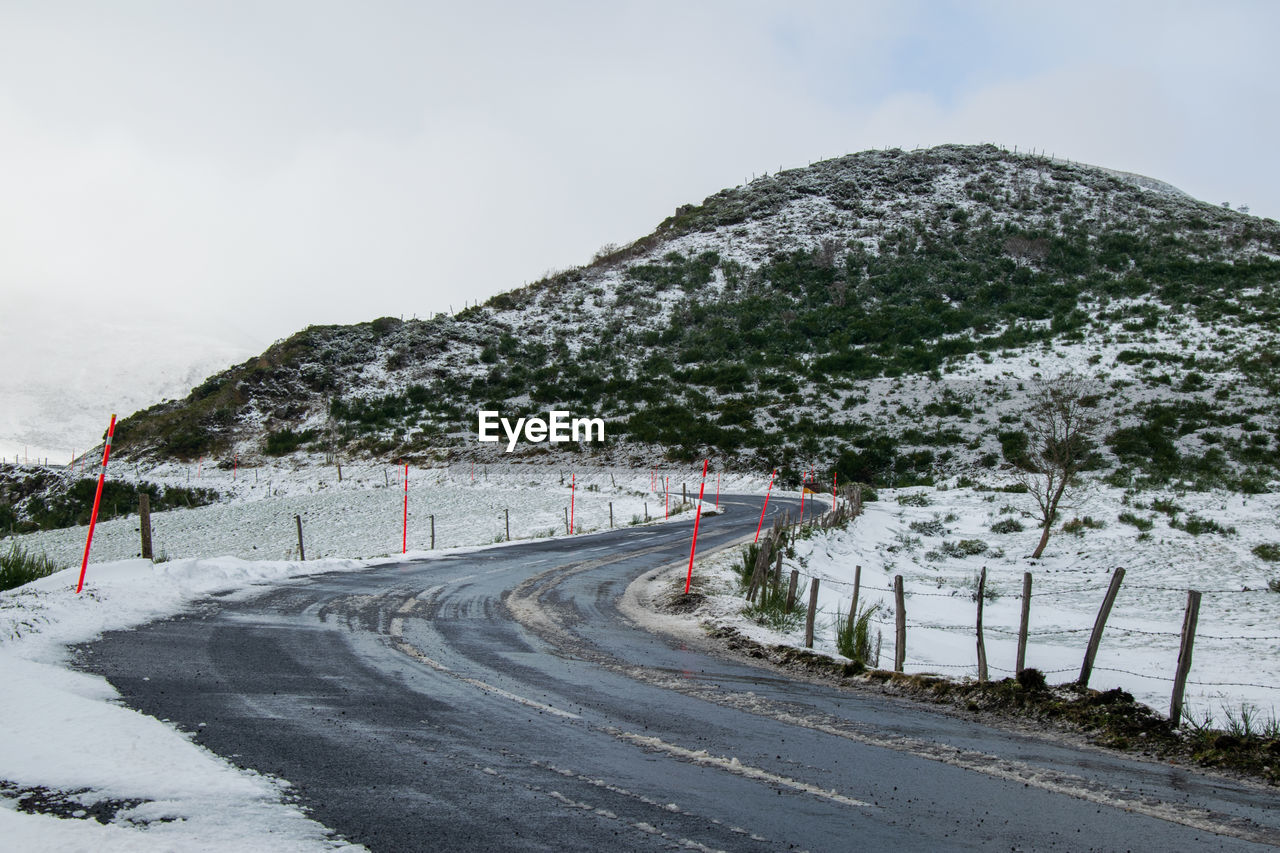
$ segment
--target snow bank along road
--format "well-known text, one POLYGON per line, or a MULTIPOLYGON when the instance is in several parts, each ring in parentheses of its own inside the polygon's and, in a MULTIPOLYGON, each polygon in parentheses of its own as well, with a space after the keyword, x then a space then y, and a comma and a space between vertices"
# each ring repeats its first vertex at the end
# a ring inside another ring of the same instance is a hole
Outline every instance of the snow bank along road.
MULTIPOLYGON (((189 730, 197 742, 241 765, 288 779, 314 818, 373 850, 671 850, 1023 849, 1244 850, 1280 845, 1280 820, 1273 791, 999 730, 877 695, 794 681, 718 655, 695 635, 650 630, 672 621, 650 616, 640 600, 649 579, 688 560, 691 521, 559 540, 546 540, 293 582, 249 600, 213 601, 188 615, 113 634, 82 650, 81 665, 108 677, 130 705, 189 730)), ((731 497, 725 515, 702 520, 699 552, 752 535, 760 512, 760 498, 731 497)))

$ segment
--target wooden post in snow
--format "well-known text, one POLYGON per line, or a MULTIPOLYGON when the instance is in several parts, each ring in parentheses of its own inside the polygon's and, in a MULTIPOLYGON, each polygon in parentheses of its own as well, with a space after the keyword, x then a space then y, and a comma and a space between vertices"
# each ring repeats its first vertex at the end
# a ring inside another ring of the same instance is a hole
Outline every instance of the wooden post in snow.
POLYGON ((300 561, 305 561, 305 553, 303 539, 303 530, 300 515, 295 515, 295 519, 297 532, 299 556, 300 561))
POLYGON ((861 565, 855 565, 855 571, 850 612, 848 618, 848 629, 851 633, 856 623, 860 589, 860 583, 861 565))
POLYGON ((977 611, 976 622, 978 679, 979 683, 985 683, 988 679, 987 662, 985 649, 982 619, 987 569, 983 567, 980 574, 977 592, 977 611))
POLYGON ((1087 686, 1098 649, 1105 624, 1113 605, 1125 573, 1124 567, 1117 567, 1114 572, 1108 589, 1095 621, 1086 652, 1078 682, 1082 686, 1087 686))
POLYGON ((1182 631, 1181 642, 1170 706, 1170 722, 1176 728, 1180 722, 1186 681, 1191 665, 1194 640, 1198 619, 1198 614, 1202 593, 1189 589, 1182 631))
POLYGON ((814 630, 817 606, 819 586, 819 578, 813 578, 811 583, 808 610, 807 610, 805 634, 805 644, 806 648, 813 648, 814 636, 814 630))
POLYGON ((905 614, 905 600, 902 575, 895 575, 894 583, 895 605, 895 639, 894 672, 903 672, 905 661, 906 629, 905 614))
POLYGON ((149 500, 149 494, 143 491, 139 496, 139 510, 141 545, 141 558, 146 559, 153 559, 152 540, 149 500))
POLYGON ((1020 623, 1018 636, 1015 669, 1015 675, 1022 672, 1025 667, 1025 657, 1028 634, 1030 600, 1032 588, 1032 574, 1024 571, 1020 623))

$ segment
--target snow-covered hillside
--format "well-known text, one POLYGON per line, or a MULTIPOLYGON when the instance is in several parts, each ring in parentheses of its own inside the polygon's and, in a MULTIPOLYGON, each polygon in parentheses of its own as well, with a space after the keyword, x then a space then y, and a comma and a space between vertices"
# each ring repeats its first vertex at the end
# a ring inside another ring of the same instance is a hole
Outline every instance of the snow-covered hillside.
POLYGON ((562 409, 607 420, 607 441, 565 453, 545 445, 521 445, 514 456, 564 466, 581 449, 598 464, 645 466, 656 454, 689 461, 711 454, 742 470, 780 469, 790 486, 811 466, 893 486, 988 472, 1001 463, 1002 434, 1016 430, 1031 380, 1073 370, 1097 382, 1103 464, 1124 477, 1169 483, 1185 470, 1197 484, 1257 492, 1280 477, 1272 355, 1280 346, 1274 317, 1280 300, 1280 225, 1196 201, 1149 180, 987 146, 947 146, 922 151, 870 151, 764 177, 680 209, 651 234, 624 248, 605 248, 594 261, 448 317, 309 328, 197 387, 187 399, 155 407, 121 422, 116 451, 146 466, 173 459, 256 463, 297 451, 369 464, 405 458, 422 465, 510 459, 500 448, 475 441, 476 411, 488 407, 516 416, 562 409), (1107 442, 1121 428, 1140 432, 1121 452, 1107 442), (1172 464, 1169 447, 1188 464, 1172 464))

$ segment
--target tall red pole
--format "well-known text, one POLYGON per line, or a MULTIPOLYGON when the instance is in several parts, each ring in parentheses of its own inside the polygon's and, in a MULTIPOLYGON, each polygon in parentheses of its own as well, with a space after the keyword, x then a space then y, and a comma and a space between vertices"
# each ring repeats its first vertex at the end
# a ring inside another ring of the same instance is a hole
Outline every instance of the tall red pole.
POLYGON ((402 550, 402 554, 407 553, 407 525, 408 503, 408 463, 404 464, 404 504, 402 550))
POLYGON ((754 541, 758 542, 760 532, 765 515, 774 477, 776 477, 776 469, 772 472, 770 481, 766 493, 766 498, 763 506, 754 541))
POLYGON ((110 453, 116 420, 116 415, 112 414, 110 420, 104 451, 102 465, 91 514, 91 518, 77 588, 77 594, 82 591, 94 531, 104 485, 106 471, 110 453))
POLYGON ((701 506, 705 489, 705 483, 709 459, 704 459, 704 466, 699 494, 699 502, 696 511, 694 528, 686 584, 685 593, 686 595, 690 592, 693 564, 696 551, 696 545, 700 520, 701 506))
POLYGON ((799 513, 799 522, 802 527, 803 521, 805 490, 808 479, 808 474, 802 474, 802 489, 799 513))
POLYGON ((575 496, 576 494, 576 474, 571 474, 571 496, 570 519, 570 534, 572 534, 574 527, 575 496))
POLYGON ((237 479, 238 469, 238 453, 233 458, 233 482, 237 479))
POLYGON ((836 508, 836 503, 838 499, 838 472, 833 472, 833 512, 836 508))

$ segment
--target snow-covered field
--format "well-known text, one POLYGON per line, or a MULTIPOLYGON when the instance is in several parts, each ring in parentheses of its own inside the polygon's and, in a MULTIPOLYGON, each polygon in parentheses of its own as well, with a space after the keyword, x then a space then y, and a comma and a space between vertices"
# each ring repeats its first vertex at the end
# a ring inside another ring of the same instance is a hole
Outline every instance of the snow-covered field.
MULTIPOLYGON (((158 559, 224 556, 268 560, 297 558, 296 514, 302 518, 306 557, 362 558, 401 553, 404 542, 403 467, 345 465, 341 484, 333 467, 284 463, 237 470, 207 469, 196 474, 196 466, 170 464, 137 473, 128 464, 109 470, 113 478, 216 489, 234 499, 207 506, 152 514, 153 550, 158 559)), ((611 502, 615 527, 664 516, 662 489, 652 493, 653 472, 606 468, 533 465, 461 465, 409 470, 408 551, 430 549, 433 515, 436 548, 491 544, 506 539, 506 513, 509 509, 511 539, 564 534, 571 507, 575 531, 588 532, 608 528, 611 502)), ((92 551, 94 559, 117 560, 141 555, 137 514, 97 524, 92 551)), ((80 565, 87 528, 79 527, 15 536, 16 544, 66 565, 80 565)), ((656 476, 668 478, 674 508, 685 484, 691 501, 697 496, 701 467, 658 471, 656 476)), ((719 484, 724 491, 762 491, 767 480, 726 474, 719 484)), ((714 475, 708 484, 707 498, 713 498, 714 475)))
MULTIPOLYGON (((0 816, 0 834, 7 849, 121 851, 170 850, 312 850, 345 847, 288 801, 288 782, 235 768, 163 722, 123 707, 106 679, 70 670, 68 646, 178 613, 212 592, 251 596, 271 585, 322 572, 362 570, 371 562, 347 557, 400 556, 404 490, 393 469, 347 470, 340 485, 332 468, 280 468, 253 470, 201 472, 197 484, 237 495, 231 503, 153 514, 155 549, 169 558, 159 563, 134 558, 139 549, 136 516, 98 525, 83 594, 74 594, 87 529, 83 527, 16 537, 17 544, 69 567, 54 575, 0 595, 0 816), (64 813, 83 819, 97 811, 115 814, 109 823, 19 812, 16 799, 40 794, 52 791, 64 813), (294 514, 303 516, 307 562, 297 560, 294 514)), ((565 534, 563 515, 575 480, 574 527, 586 531, 607 527, 610 500, 619 527, 645 516, 663 519, 663 496, 648 492, 654 473, 566 468, 563 486, 556 468, 492 467, 468 468, 409 471, 410 558, 427 558, 505 539, 504 509, 510 508, 512 538, 565 534), (437 550, 429 553, 429 514, 436 515, 437 550)), ((186 485, 186 469, 145 472, 145 479, 186 485)), ((665 471, 677 500, 681 481, 697 489, 693 471, 665 471)), ((725 491, 760 488, 751 478, 736 477, 720 482, 725 491)), ((128 476, 127 466, 112 476, 128 476)))
MULTIPOLYGON (((892 667, 894 656, 893 577, 903 575, 907 624, 905 671, 976 678, 976 578, 982 566, 988 568, 988 595, 983 614, 986 652, 992 679, 1010 675, 1014 669, 1023 572, 1033 573, 1027 665, 1046 671, 1052 684, 1078 677, 1088 637, 1114 569, 1122 566, 1127 572, 1106 627, 1089 685, 1099 689, 1121 687, 1159 711, 1168 712, 1188 588, 1204 592, 1186 696, 1187 709, 1199 720, 1210 714, 1219 724, 1247 703, 1267 718, 1280 710, 1280 595, 1268 589, 1268 580, 1280 576, 1280 564, 1267 563, 1250 553, 1255 545, 1279 542, 1280 494, 1243 496, 1223 493, 1141 494, 1126 504, 1121 490, 1098 489, 1064 515, 1093 518, 1106 526, 1073 534, 1056 531, 1042 560, 1029 560, 1039 536, 1028 495, 958 489, 917 489, 885 490, 847 530, 819 533, 797 542, 795 558, 784 560, 784 572, 797 567, 805 579, 820 578, 815 649, 836 655, 834 620, 849 609, 855 565, 862 565, 860 603, 880 604, 872 633, 883 632, 880 666, 892 667), (1149 506, 1162 497, 1177 505, 1179 525, 1193 515, 1235 528, 1235 534, 1202 533, 1197 536, 1170 526, 1170 516, 1149 506), (992 524, 1015 518, 1026 528, 1020 533, 993 533, 992 524), (1124 511, 1153 524, 1146 534, 1118 518, 1124 511), (983 552, 965 555, 959 546, 968 539, 968 550, 983 552)), ((699 616, 734 626, 760 642, 803 645, 803 623, 785 635, 757 625, 740 614, 744 603, 732 569, 741 559, 737 548, 715 556, 700 573, 712 596, 699 616)))

